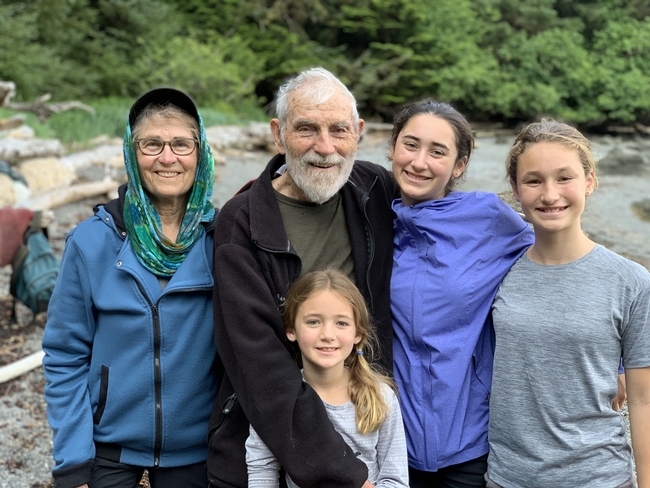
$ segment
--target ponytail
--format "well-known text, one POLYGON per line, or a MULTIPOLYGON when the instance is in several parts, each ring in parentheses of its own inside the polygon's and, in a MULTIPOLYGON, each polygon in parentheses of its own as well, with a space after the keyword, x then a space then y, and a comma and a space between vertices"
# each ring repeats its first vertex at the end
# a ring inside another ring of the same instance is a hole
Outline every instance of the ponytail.
POLYGON ((363 354, 357 354, 364 351, 357 350, 352 352, 348 360, 348 366, 351 372, 348 392, 355 407, 356 426, 359 433, 366 434, 377 430, 389 416, 390 405, 382 393, 382 385, 388 385, 394 392, 397 386, 391 379, 369 363, 363 354))

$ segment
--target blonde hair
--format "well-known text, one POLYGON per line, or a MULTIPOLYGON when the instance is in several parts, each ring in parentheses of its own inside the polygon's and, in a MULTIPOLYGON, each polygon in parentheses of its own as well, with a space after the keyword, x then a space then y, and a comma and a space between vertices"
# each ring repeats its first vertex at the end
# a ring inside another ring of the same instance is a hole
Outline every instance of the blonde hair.
POLYGON ((523 128, 518 134, 515 141, 506 158, 506 173, 511 183, 516 185, 516 177, 519 157, 528 149, 535 144, 542 142, 557 143, 569 149, 576 151, 586 176, 593 172, 594 184, 594 190, 598 183, 596 175, 596 161, 592 151, 591 143, 581 132, 567 124, 550 119, 543 119, 539 122, 532 123, 523 128))
POLYGON ((372 358, 374 346, 377 342, 366 305, 362 295, 354 283, 342 272, 336 269, 330 268, 324 270, 307 273, 294 282, 290 288, 283 306, 282 313, 285 331, 293 331, 299 308, 312 294, 326 290, 339 294, 353 308, 356 331, 360 337, 360 341, 345 360, 345 364, 351 371, 348 392, 355 407, 356 426, 359 433, 364 434, 377 430, 389 415, 389 405, 383 395, 381 385, 386 384, 395 390, 395 383, 375 366, 368 363, 372 358))

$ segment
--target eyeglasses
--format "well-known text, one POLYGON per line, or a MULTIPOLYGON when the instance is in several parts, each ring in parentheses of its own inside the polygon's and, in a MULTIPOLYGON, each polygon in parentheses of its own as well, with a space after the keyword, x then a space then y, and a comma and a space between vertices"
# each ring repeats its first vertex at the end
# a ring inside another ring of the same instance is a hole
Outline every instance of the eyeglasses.
POLYGON ((149 156, 157 156, 163 152, 165 145, 169 145, 173 153, 179 156, 185 156, 191 154, 195 149, 197 145, 197 141, 189 138, 175 138, 170 141, 165 141, 158 138, 144 138, 142 139, 136 139, 134 142, 142 153, 149 156))

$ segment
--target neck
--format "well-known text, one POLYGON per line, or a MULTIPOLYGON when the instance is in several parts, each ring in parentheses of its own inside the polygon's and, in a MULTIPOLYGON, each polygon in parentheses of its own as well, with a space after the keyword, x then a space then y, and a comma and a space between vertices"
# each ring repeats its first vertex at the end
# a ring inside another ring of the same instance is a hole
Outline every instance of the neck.
POLYGON ((296 200, 304 201, 309 202, 310 200, 305 194, 296 184, 287 171, 285 171, 282 175, 272 181, 273 188, 277 191, 283 195, 296 200))
POLYGON ((340 368, 314 369, 305 366, 303 372, 303 378, 317 393, 321 399, 328 403, 335 405, 346 404, 350 399, 348 389, 350 378, 350 370, 342 366, 340 368))
POLYGON ((540 264, 549 265, 557 265, 569 263, 581 258, 587 254, 595 247, 595 243, 585 235, 580 227, 576 229, 551 233, 535 230, 535 243, 527 250, 527 256, 530 260, 540 264))
POLYGON ((175 199, 177 200, 161 202, 161 201, 152 202, 159 215, 161 222, 163 235, 172 242, 175 242, 184 216, 187 204, 187 199, 175 199))

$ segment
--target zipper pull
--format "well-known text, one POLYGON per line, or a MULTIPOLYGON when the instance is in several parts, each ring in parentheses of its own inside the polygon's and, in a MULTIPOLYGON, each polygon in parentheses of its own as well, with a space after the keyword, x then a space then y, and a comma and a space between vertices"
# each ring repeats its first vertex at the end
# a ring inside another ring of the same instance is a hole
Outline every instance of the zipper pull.
POLYGON ((231 411, 236 401, 237 397, 236 393, 234 393, 228 397, 226 401, 222 410, 223 415, 224 414, 229 414, 231 411))

